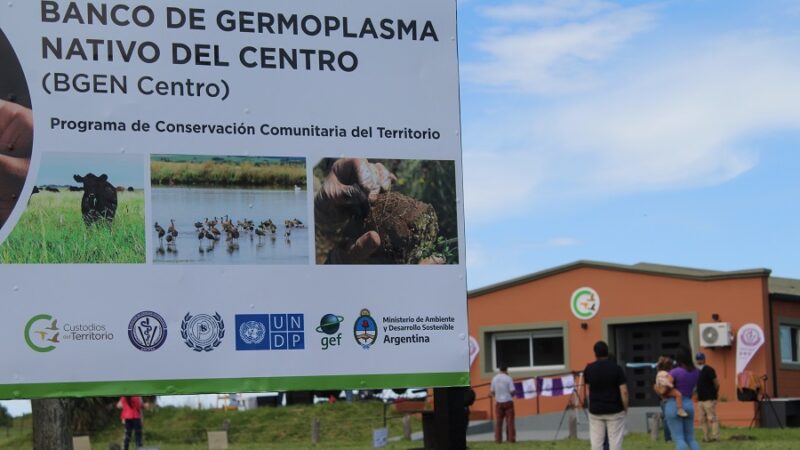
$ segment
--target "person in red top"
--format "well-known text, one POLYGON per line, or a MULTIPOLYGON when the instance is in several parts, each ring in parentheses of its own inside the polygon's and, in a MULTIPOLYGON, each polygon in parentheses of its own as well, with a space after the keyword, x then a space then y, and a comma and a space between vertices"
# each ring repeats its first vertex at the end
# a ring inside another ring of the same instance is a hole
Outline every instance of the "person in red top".
POLYGON ((121 418, 125 427, 124 444, 124 450, 128 450, 132 431, 133 431, 137 448, 142 447, 142 398, 138 396, 124 396, 119 399, 118 406, 122 409, 121 418))

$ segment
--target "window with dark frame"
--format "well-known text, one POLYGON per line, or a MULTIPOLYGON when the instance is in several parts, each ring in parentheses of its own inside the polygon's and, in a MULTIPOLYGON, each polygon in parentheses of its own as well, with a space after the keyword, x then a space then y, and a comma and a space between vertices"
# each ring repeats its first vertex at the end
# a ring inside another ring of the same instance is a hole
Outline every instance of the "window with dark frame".
POLYGON ((788 325, 782 324, 780 327, 780 339, 781 361, 785 363, 800 363, 800 325, 788 325))
POLYGON ((565 359, 563 329, 545 329, 541 330, 492 333, 494 368, 504 365, 511 369, 536 369, 559 368, 564 367, 565 359))

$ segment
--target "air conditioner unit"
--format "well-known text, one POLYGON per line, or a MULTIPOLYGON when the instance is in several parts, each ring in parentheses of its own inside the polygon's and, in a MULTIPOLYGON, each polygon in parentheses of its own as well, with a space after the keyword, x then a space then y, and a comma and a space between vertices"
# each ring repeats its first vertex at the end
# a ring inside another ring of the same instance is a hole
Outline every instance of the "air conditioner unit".
POLYGON ((732 336, 730 323, 724 322, 717 322, 715 323, 704 323, 700 324, 700 343, 702 347, 715 347, 732 346, 732 336))

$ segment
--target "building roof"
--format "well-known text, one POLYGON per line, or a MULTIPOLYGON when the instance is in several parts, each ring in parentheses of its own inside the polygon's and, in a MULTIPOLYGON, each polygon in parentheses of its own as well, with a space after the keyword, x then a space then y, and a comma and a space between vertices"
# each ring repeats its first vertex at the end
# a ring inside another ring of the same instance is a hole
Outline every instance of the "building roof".
MULTIPOLYGON (((655 264, 642 262, 630 265, 584 260, 580 260, 575 262, 555 267, 472 290, 468 292, 468 298, 476 297, 565 272, 581 268, 590 268, 686 279, 704 281, 758 277, 769 277, 771 269, 760 268, 732 271, 721 271, 655 264)), ((783 289, 787 290, 787 295, 795 295, 800 296, 800 280, 780 278, 770 278, 770 293, 772 293, 772 280, 783 280, 778 284, 783 289), (788 294, 788 290, 792 290, 793 294, 788 294)))
POLYGON ((771 277, 769 280, 769 293, 780 298, 792 299, 796 299, 800 300, 800 280, 787 278, 771 277))

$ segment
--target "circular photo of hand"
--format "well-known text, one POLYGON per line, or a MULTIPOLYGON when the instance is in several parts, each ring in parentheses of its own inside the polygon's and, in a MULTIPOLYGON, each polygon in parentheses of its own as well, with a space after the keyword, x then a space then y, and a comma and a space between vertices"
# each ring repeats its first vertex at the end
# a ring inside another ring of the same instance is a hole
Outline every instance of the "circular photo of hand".
POLYGON ((33 144, 33 121, 30 95, 22 68, 12 46, 0 28, 0 228, 4 225, 18 201, 29 169, 33 144))

